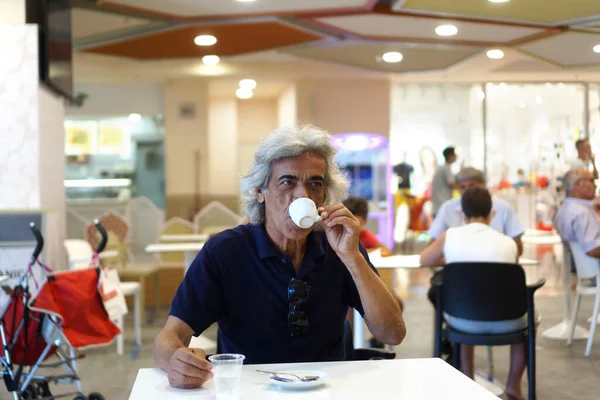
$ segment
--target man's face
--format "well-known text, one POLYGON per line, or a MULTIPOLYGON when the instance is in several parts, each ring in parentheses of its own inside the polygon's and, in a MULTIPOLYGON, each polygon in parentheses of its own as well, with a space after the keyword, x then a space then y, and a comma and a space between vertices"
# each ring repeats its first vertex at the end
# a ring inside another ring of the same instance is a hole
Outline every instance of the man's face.
POLYGON ((453 163, 457 160, 457 155, 455 154, 451 154, 448 159, 448 163, 452 164, 453 163))
POLYGON ((596 186, 592 173, 588 171, 585 171, 580 179, 576 181, 573 191, 572 196, 575 197, 587 200, 592 200, 595 198, 596 186))
POLYGON ((589 156, 591 153, 591 146, 588 140, 586 140, 582 142, 579 147, 579 151, 584 155, 589 156))
POLYGON ((466 190, 472 187, 483 187, 485 186, 476 180, 468 180, 470 181, 465 181, 458 183, 458 190, 461 196, 463 195, 466 190))
POLYGON ((307 197, 313 200, 318 208, 323 205, 325 192, 324 181, 327 165, 324 157, 316 153, 307 152, 298 156, 281 159, 272 163, 272 169, 267 192, 257 189, 257 196, 258 200, 265 203, 265 213, 267 223, 279 230, 284 237, 291 240, 304 239, 312 229, 303 229, 295 225, 289 215, 288 208, 293 201, 302 197, 307 197))

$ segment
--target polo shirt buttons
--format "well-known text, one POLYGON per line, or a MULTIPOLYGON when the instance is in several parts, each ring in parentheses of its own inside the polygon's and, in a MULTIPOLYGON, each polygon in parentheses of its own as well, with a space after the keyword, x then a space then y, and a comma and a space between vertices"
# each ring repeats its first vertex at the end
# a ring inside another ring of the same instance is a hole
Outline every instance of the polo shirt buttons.
POLYGON ((283 264, 287 263, 287 260, 285 258, 283 258, 281 259, 282 263, 285 263, 283 264))

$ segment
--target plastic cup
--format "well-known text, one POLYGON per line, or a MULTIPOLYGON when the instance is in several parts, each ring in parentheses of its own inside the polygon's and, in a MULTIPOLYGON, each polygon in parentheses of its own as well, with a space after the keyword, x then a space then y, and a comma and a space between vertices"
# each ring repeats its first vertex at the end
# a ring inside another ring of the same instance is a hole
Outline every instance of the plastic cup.
POLYGON ((243 361, 246 356, 239 354, 217 354, 209 357, 209 361, 212 363, 213 367, 214 380, 216 389, 217 397, 229 397, 237 393, 239 390, 243 361))

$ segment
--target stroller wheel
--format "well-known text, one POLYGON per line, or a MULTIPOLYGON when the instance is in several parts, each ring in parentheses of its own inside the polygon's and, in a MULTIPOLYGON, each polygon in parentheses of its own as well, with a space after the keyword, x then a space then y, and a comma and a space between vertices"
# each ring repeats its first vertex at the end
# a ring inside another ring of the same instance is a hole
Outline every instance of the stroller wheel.
POLYGON ((105 400, 105 399, 102 394, 95 392, 89 393, 88 400, 105 400))

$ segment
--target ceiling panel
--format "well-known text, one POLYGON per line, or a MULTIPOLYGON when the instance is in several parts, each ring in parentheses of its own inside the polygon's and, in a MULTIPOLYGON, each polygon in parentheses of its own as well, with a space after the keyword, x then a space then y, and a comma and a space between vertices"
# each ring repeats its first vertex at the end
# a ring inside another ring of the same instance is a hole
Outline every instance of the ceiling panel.
POLYGON ((96 35, 135 27, 145 25, 151 23, 149 20, 110 13, 99 12, 86 9, 80 9, 76 8, 72 10, 72 24, 73 38, 78 39, 96 35))
POLYGON ((227 56, 270 49, 316 41, 322 38, 279 22, 265 22, 257 23, 206 26, 189 26, 134 38, 111 44, 87 48, 85 51, 94 53, 144 59, 180 58, 199 57, 209 54, 215 54, 221 56, 227 56), (202 47, 194 45, 194 37, 203 34, 214 35, 218 41, 214 46, 202 47))
POLYGON ((482 49, 472 47, 444 46, 411 46, 404 43, 361 43, 347 42, 334 47, 330 46, 288 50, 285 52, 301 57, 347 65, 385 72, 405 72, 435 70, 445 69, 474 55, 482 49), (403 60, 398 63, 387 63, 377 60, 387 51, 400 51, 403 55, 403 60))
POLYGON ((374 37, 378 36, 402 38, 420 38, 438 41, 470 41, 486 43, 504 43, 524 37, 540 33, 545 29, 504 25, 499 25, 474 22, 454 21, 450 19, 439 19, 407 16, 372 14, 347 16, 321 18, 316 21, 350 32, 367 37, 374 37), (458 34, 451 37, 440 37, 435 32, 436 27, 444 24, 452 24, 458 28, 458 34))
POLYGON ((600 53, 593 52, 593 47, 600 44, 600 34, 595 33, 568 32, 563 34, 540 40, 519 46, 519 49, 537 57, 545 59, 551 62, 565 66, 569 66, 595 64, 600 64, 600 53))
POLYGON ((403 10, 414 10, 447 13, 451 14, 523 21, 554 22, 575 19, 593 15, 600 14, 600 3, 596 0, 515 0, 504 3, 494 3, 484 0, 469 0, 451 1, 429 0, 407 0, 401 8, 403 10))
POLYGON ((260 0, 254 2, 239 2, 231 0, 115 0, 99 1, 102 6, 113 8, 120 8, 131 11, 136 10, 141 11, 146 10, 152 13, 168 16, 187 17, 198 17, 228 15, 264 14, 285 13, 353 9, 365 8, 375 2, 371 0, 260 0))

